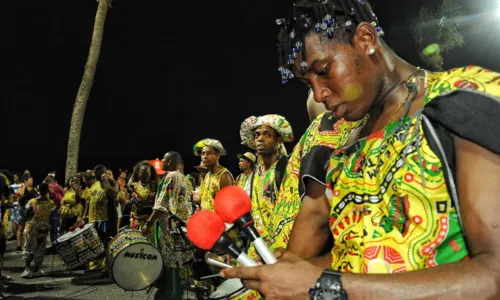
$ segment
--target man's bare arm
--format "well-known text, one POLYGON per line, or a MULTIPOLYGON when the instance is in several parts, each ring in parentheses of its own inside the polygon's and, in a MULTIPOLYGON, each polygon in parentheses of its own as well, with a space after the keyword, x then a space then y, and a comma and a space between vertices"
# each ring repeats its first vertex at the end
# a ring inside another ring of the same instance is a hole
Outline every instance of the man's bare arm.
POLYGON ((328 223, 330 211, 330 206, 324 192, 326 187, 313 180, 309 180, 307 186, 307 193, 303 200, 302 205, 295 221, 291 234, 287 250, 304 259, 312 259, 319 255, 325 244, 331 234, 328 223))
POLYGON ((500 222, 498 216, 500 208, 500 156, 493 153, 473 143, 455 137, 455 142, 457 169, 457 184, 461 207, 461 213, 471 257, 471 260, 443 265, 420 271, 389 275, 364 275, 346 274, 341 278, 350 299, 448 299, 452 300, 467 299, 500 299, 500 222))
POLYGON ((221 189, 227 186, 229 186, 233 185, 233 180, 231 176, 227 173, 225 173, 221 176, 220 183, 220 187, 221 189))

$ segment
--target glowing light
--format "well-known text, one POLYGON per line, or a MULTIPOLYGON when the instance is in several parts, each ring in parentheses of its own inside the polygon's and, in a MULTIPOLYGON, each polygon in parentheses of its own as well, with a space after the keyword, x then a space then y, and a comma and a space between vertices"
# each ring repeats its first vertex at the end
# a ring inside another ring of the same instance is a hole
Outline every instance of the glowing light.
POLYGON ((500 17, 500 7, 498 8, 497 8, 496 12, 496 16, 499 17, 500 17))

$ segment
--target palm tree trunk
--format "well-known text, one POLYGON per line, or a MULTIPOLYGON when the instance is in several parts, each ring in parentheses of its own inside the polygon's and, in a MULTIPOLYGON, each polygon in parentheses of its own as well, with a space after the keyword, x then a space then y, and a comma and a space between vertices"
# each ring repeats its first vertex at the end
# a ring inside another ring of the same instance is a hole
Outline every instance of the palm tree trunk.
POLYGON ((81 133, 86 106, 93 84, 97 65, 100 54, 104 28, 105 21, 108 9, 111 4, 111 0, 98 0, 99 4, 97 9, 90 48, 83 76, 76 98, 73 110, 68 141, 68 148, 65 175, 65 182, 69 181, 69 178, 77 173, 78 167, 79 149, 80 145, 81 133))

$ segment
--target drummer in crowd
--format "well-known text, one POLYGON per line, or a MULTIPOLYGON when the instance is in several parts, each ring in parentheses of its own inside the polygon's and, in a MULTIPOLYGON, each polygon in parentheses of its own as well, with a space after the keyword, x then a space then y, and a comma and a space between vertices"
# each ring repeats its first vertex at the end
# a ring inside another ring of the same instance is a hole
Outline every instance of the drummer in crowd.
MULTIPOLYGON (((108 237, 116 236, 116 218, 115 201, 118 191, 116 182, 110 180, 106 172, 107 168, 103 165, 98 165, 94 168, 95 178, 90 189, 89 201, 88 220, 89 223, 94 223, 95 227, 98 232, 100 237, 104 243, 108 237)), ((102 257, 90 263, 89 270, 96 270, 99 266, 102 270, 106 270, 106 266, 102 255, 102 257)))
POLYGON ((158 220, 161 231, 161 238, 159 245, 165 266, 163 273, 159 281, 159 288, 155 296, 155 300, 165 299, 174 300, 178 300, 182 299, 183 291, 181 279, 185 281, 191 274, 191 264, 185 264, 189 261, 193 259, 194 255, 191 250, 187 251, 188 246, 185 239, 179 235, 173 235, 171 232, 179 225, 185 226, 185 224, 179 224, 179 219, 186 223, 192 214, 192 207, 189 193, 190 188, 186 182, 185 177, 180 171, 182 167, 182 159, 179 153, 171 151, 166 153, 163 159, 163 170, 167 172, 165 176, 161 179, 158 189, 158 195, 155 202, 153 214, 149 218, 143 228, 143 233, 146 237, 151 232, 155 221, 158 220))
POLYGON ((84 186, 83 179, 80 174, 79 174, 69 179, 69 187, 61 201, 61 206, 59 212, 61 218, 60 231, 59 231, 61 235, 69 231, 71 226, 75 226, 83 213, 84 207, 82 204, 84 201, 82 196, 82 192, 81 187, 84 186))
POLYGON ((43 263, 46 250, 46 245, 47 237, 50 231, 51 226, 49 222, 51 214, 56 209, 56 205, 53 200, 50 199, 49 184, 45 183, 42 183, 39 188, 40 196, 29 201, 27 205, 28 212, 34 214, 26 225, 27 237, 27 242, 25 246, 26 258, 26 267, 24 271, 21 275, 22 278, 35 278, 43 275, 43 271, 40 269, 43 263), (34 267, 31 269, 31 262, 34 261, 34 267))
MULTIPOLYGON (((159 181, 159 177, 153 165, 149 161, 145 160, 136 164, 132 175, 129 181, 128 185, 131 192, 130 209, 130 229, 140 229, 145 223, 147 219, 151 216, 156 196, 156 192, 159 181)), ((148 238, 153 239, 153 235, 148 238)), ((124 213, 125 218, 126 213, 124 213)))
POLYGON ((84 185, 85 189, 82 191, 82 197, 85 203, 84 204, 84 212, 82 218, 82 222, 83 220, 86 224, 88 222, 88 218, 90 199, 90 191, 92 186, 95 182, 95 177, 91 172, 87 171, 86 172, 82 172, 84 185))

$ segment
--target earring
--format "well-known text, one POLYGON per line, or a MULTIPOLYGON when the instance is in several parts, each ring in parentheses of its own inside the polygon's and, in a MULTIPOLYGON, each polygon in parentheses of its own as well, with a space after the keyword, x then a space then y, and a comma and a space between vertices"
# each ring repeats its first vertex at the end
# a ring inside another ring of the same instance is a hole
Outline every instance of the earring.
POLYGON ((369 48, 369 55, 373 55, 375 53, 375 49, 371 48, 370 50, 369 48))

